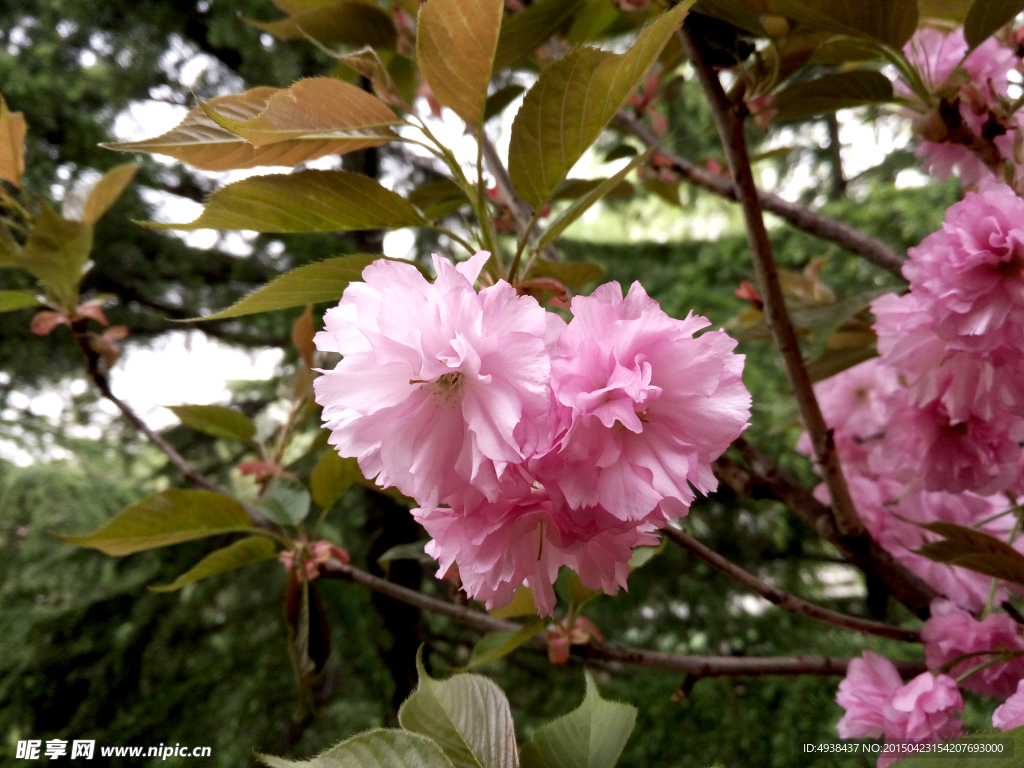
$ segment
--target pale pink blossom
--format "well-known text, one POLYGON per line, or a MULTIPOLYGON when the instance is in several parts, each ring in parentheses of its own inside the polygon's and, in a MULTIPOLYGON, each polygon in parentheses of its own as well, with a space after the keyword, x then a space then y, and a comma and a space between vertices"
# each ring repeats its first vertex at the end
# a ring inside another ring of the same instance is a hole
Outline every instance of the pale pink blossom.
MULTIPOLYGON (((940 668, 958 656, 986 651, 1024 651, 1024 639, 1021 635, 1021 626, 1007 615, 992 613, 980 621, 951 601, 937 599, 932 602, 929 619, 923 625, 921 635, 929 668, 940 668)), ((965 689, 993 697, 1003 699, 1011 695, 1024 675, 1024 657, 1017 657, 1004 662, 988 666, 964 680, 962 684, 965 689)), ((951 668, 949 674, 958 677, 971 669, 999 657, 995 654, 972 655, 951 668)))
POLYGON ((1024 725, 1024 678, 1018 682, 1015 692, 1001 705, 994 710, 992 718, 993 726, 1002 731, 1007 731, 1024 725))
POLYGON ((961 348, 988 351, 1005 345, 1024 350, 1024 334, 1020 333, 1024 318, 1024 201, 1005 184, 990 184, 980 191, 968 193, 963 200, 950 207, 941 229, 925 238, 919 246, 908 251, 910 257, 902 268, 920 307, 934 318, 936 333, 947 340, 954 340, 961 348))
POLYGON ((362 281, 349 284, 339 305, 325 314, 325 330, 314 337, 319 349, 342 353, 343 360, 315 381, 316 401, 324 407, 323 420, 331 432, 330 442, 343 456, 357 457, 363 473, 385 487, 393 485, 428 508, 450 496, 474 490, 495 499, 502 476, 534 450, 550 409, 548 337, 552 318, 533 298, 521 296, 504 280, 477 293, 473 285, 489 255, 484 251, 457 266, 435 255, 436 280, 430 284, 413 265, 381 259, 365 268, 362 281))
MULTIPOLYGON (((836 727, 841 738, 877 738, 884 735, 887 740, 907 740, 924 743, 955 738, 962 734, 962 724, 955 714, 963 711, 964 703, 954 680, 946 675, 933 675, 929 672, 922 673, 904 686, 894 663, 872 651, 863 651, 863 659, 851 659, 846 676, 839 686, 836 700, 846 711, 836 727)), ((883 768, 897 761, 896 757, 880 756, 877 763, 878 768, 883 768)))
MULTIPOLYGON (((932 27, 919 28, 904 47, 904 53, 930 89, 934 90, 943 84, 959 65, 964 69, 972 82, 985 91, 986 95, 1006 94, 1008 86, 1008 74, 1018 61, 1012 50, 1003 46, 994 38, 987 39, 965 58, 968 48, 962 27, 946 33, 932 27)), ((897 89, 907 94, 909 90, 902 80, 897 83, 897 89)))
POLYGON ((915 155, 923 160, 924 168, 938 180, 945 180, 955 172, 964 188, 974 188, 986 182, 994 181, 995 177, 991 170, 978 155, 962 144, 927 141, 922 141, 915 151, 915 155))
POLYGON ((532 468, 544 482, 557 485, 571 507, 600 506, 622 520, 639 520, 655 512, 659 506, 674 518, 684 514, 694 497, 693 488, 705 494, 718 488, 710 465, 747 426, 751 398, 742 381, 743 356, 733 353, 736 342, 720 330, 693 336, 710 322, 692 314, 682 321, 668 317, 636 281, 624 299, 618 282, 602 285, 590 297, 576 296, 572 301, 573 319, 561 334, 551 368, 553 390, 565 431, 552 451, 532 468))
POLYGON ((464 589, 468 595, 486 603, 488 609, 507 605, 520 585, 531 587, 539 615, 552 615, 556 599, 552 586, 562 565, 576 570, 585 586, 612 594, 625 587, 633 547, 658 543, 652 525, 622 520, 599 507, 570 509, 557 492, 550 492, 537 484, 533 488, 520 496, 509 494, 492 503, 483 499, 472 505, 453 502, 450 508, 413 509, 413 515, 432 537, 425 550, 440 562, 439 577, 457 562, 464 589))

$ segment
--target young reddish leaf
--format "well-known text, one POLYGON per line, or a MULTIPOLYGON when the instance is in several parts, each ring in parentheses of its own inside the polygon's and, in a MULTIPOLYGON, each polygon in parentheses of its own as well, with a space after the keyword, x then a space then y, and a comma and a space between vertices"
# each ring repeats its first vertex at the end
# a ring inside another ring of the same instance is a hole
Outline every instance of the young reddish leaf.
POLYGON ((425 220, 409 202, 368 176, 340 171, 307 170, 291 174, 256 176, 229 185, 213 193, 199 218, 188 224, 146 223, 153 228, 191 230, 204 228, 266 232, 301 232, 346 231, 404 227, 425 224, 425 220))
POLYGON ((694 0, 689 0, 670 10, 645 29, 627 53, 618 54, 587 47, 576 50, 547 68, 525 98, 513 125, 509 153, 517 161, 509 168, 512 182, 522 197, 538 209, 546 202, 571 169, 639 85, 671 35, 675 34, 694 0))
POLYGON ((116 167, 106 173, 96 184, 87 197, 80 221, 91 224, 96 222, 120 196, 134 177, 138 169, 138 165, 134 163, 127 163, 116 167))
POLYGON ((194 320, 222 319, 329 301, 338 302, 349 282, 360 280, 364 268, 374 261, 382 257, 378 254, 364 254, 337 257, 300 267, 285 274, 221 312, 194 320))
POLYGON ((397 40, 397 31, 389 15, 374 5, 356 0, 338 0, 328 3, 311 4, 306 8, 298 8, 287 18, 269 22, 263 22, 245 18, 245 23, 285 41, 301 40, 308 36, 323 43, 337 43, 350 46, 371 46, 377 48, 394 48, 397 40))
POLYGON ((914 32, 918 24, 918 9, 917 0, 887 0, 883 2, 852 2, 848 0, 774 0, 774 11, 808 26, 837 33, 876 40, 900 50, 914 32))
POLYGON ((161 593, 175 591, 193 582, 215 575, 238 569, 257 562, 275 558, 277 554, 276 548, 270 539, 262 535, 254 535, 239 540, 226 547, 214 551, 202 559, 193 567, 168 584, 148 587, 150 591, 161 593))
POLYGON ((24 156, 24 141, 27 130, 27 126, 23 113, 19 112, 10 112, 4 99, 0 94, 0 180, 5 180, 11 183, 16 187, 20 187, 20 178, 25 169, 24 156))
POLYGON ((438 101, 455 112, 471 127, 477 127, 482 121, 504 7, 504 0, 428 0, 420 9, 417 30, 417 58, 422 73, 438 101))
POLYGON ((248 119, 238 119, 222 112, 214 102, 199 105, 217 125, 241 137, 257 148, 298 140, 316 141, 331 140, 340 144, 333 152, 338 154, 384 143, 394 134, 387 126, 398 121, 398 116, 376 97, 351 84, 333 78, 317 77, 300 80, 287 89, 273 92, 261 113, 248 119))
POLYGON ((251 419, 238 411, 224 406, 214 405, 181 405, 168 407, 181 421, 185 426, 213 437, 248 442, 256 435, 256 427, 251 419))
POLYGON ((261 115, 272 95, 283 91, 267 87, 258 87, 240 94, 214 98, 202 105, 191 110, 177 127, 160 136, 142 141, 102 144, 106 148, 122 151, 138 151, 171 156, 202 170, 219 171, 264 166, 292 166, 327 155, 339 154, 363 147, 383 144, 387 139, 301 139, 280 142, 261 147, 255 147, 244 139, 218 124, 204 111, 204 107, 224 118, 243 123, 261 115))
POLYGON ((61 539, 72 544, 98 549, 108 555, 119 556, 216 535, 235 532, 250 532, 253 526, 250 517, 240 503, 226 496, 208 491, 172 489, 155 494, 125 509, 103 526, 90 534, 80 535, 57 535, 61 539))
POLYGON ((43 202, 33 229, 21 252, 20 265, 38 279, 46 289, 48 294, 62 307, 73 310, 78 304, 78 287, 91 250, 93 230, 91 225, 62 218, 43 202))

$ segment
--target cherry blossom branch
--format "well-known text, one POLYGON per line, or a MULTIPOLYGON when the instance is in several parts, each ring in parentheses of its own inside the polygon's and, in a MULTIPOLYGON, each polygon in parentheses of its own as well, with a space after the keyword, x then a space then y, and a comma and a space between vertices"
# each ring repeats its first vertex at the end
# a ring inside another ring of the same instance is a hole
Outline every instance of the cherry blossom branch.
POLYGON ((919 630, 902 628, 879 622, 851 616, 819 606, 768 584, 716 552, 685 532, 670 526, 663 529, 666 536, 678 545, 784 610, 818 620, 843 629, 914 643, 921 642, 919 630))
POLYGON ((684 25, 681 34, 690 60, 704 89, 734 178, 736 193, 743 210, 753 263, 763 297, 765 319, 785 364, 786 371, 804 424, 811 439, 815 458, 822 472, 832 500, 832 516, 841 535, 856 537, 867 535, 850 495, 831 432, 824 421, 785 302, 752 171, 744 133, 746 106, 740 98, 732 102, 725 92, 717 75, 706 61, 701 45, 684 25))
MULTIPOLYGON (((850 659, 841 657, 807 656, 781 657, 731 657, 701 656, 657 651, 592 641, 587 645, 573 647, 575 654, 586 659, 620 663, 703 677, 738 675, 844 675, 850 659)), ((322 577, 347 580, 423 610, 442 615, 483 632, 516 631, 522 628, 520 624, 496 618, 470 608, 425 595, 333 559, 320 568, 322 577)), ((926 670, 924 661, 895 662, 902 675, 911 676, 926 670)))
POLYGON ((830 508, 816 499, 811 492, 773 463, 760 449, 740 437, 732 445, 748 465, 744 468, 724 456, 714 462, 714 470, 717 477, 739 494, 754 499, 771 498, 782 502, 814 532, 838 548, 847 561, 886 585, 895 598, 921 618, 928 618, 930 602, 938 595, 933 589, 899 562, 868 535, 861 537, 847 537, 840 534, 833 521, 830 508))
MULTIPOLYGON (((225 490, 210 480, 197 470, 163 438, 149 427, 128 405, 113 393, 107 376, 100 368, 100 355, 93 350, 89 343, 89 338, 83 324, 76 322, 72 327, 73 336, 85 359, 87 373, 103 397, 115 405, 126 419, 137 429, 159 450, 166 456, 171 464, 185 479, 205 490, 223 495, 230 496, 225 490)), ((271 523, 256 509, 247 505, 243 505, 257 527, 271 529, 271 523)))
MULTIPOLYGON (((845 249, 900 277, 904 257, 893 247, 845 223, 828 217, 766 191, 758 190, 757 197, 763 209, 775 214, 797 228, 822 239, 836 243, 845 249)), ((739 202, 739 192, 732 180, 709 172, 690 161, 670 151, 662 149, 657 152, 672 164, 673 168, 690 183, 716 195, 739 202)), ((612 120, 614 126, 640 140, 647 148, 658 144, 658 137, 635 117, 621 111, 612 120)))

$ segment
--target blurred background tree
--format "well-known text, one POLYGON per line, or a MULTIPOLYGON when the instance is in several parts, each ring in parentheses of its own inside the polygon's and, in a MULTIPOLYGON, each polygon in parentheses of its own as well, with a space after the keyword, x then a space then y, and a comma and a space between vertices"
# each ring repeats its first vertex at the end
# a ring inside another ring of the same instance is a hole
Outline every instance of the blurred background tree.
MULTIPOLYGON (((211 767, 253 764, 253 751, 304 757, 370 726, 394 724, 396 708, 415 684, 414 652, 424 642, 436 672, 467 662, 476 633, 344 583, 322 584, 334 653, 314 692, 316 711, 299 709, 280 604, 284 572, 275 562, 252 567, 241 578, 216 577, 171 594, 150 594, 145 585, 167 582, 222 542, 209 540, 117 559, 59 543, 51 532, 89 530, 144 494, 181 482, 130 428, 101 410, 84 381, 79 354, 63 335, 32 336, 28 310, 0 314, 0 437, 28 466, 0 461, 0 754, 12 754, 18 738, 95 738, 98 743, 211 745, 211 767), (56 389, 73 394, 58 421, 33 414, 30 396, 56 389)), ((286 86, 299 77, 331 71, 331 60, 309 44, 277 42, 239 19, 276 16, 269 0, 106 0, 8 0, 0 9, 0 91, 30 125, 25 184, 32 194, 58 204, 81 179, 124 160, 96 145, 112 139, 118 121, 147 118, 160 104, 181 105, 258 85, 286 86)), ((217 185, 213 176, 146 158, 135 183, 100 224, 84 292, 120 295, 108 317, 130 328, 129 349, 142 347, 179 328, 173 321, 219 310, 286 269, 328 256, 381 249, 379 233, 266 236, 196 248, 174 234, 140 227, 169 195, 200 202, 217 185)), ((726 678, 695 681, 646 669, 603 670, 606 695, 638 704, 641 717, 621 766, 781 766, 857 764, 794 755, 795 744, 832 737, 838 715, 832 678, 726 678)), ((668 178, 648 178, 632 199, 605 203, 598 225, 575 226, 558 245, 565 259, 595 261, 624 285, 636 279, 675 317, 692 310, 724 325, 750 306, 733 293, 752 271, 737 213, 723 202, 668 178), (662 230, 697 231, 714 218, 721 234, 665 238, 662 230), (644 233, 639 237, 601 238, 614 230, 644 233)), ((675 652, 768 655, 807 653, 852 655, 869 646, 896 658, 913 652, 898 644, 830 630, 773 609, 671 545, 630 578, 630 593, 594 601, 587 612, 609 639, 675 652)), ((803 167, 802 198, 904 250, 938 227, 945 208, 960 196, 955 183, 896 189, 897 175, 909 166, 905 149, 852 179, 844 176, 832 117, 791 125, 755 138, 767 150, 758 168, 778 186, 803 167), (786 132, 788 151, 773 138, 786 132)), ((691 517, 706 544, 787 590, 852 614, 898 617, 902 609, 860 578, 780 504, 742 500, 727 489, 695 505, 691 517)), ((579 667, 552 668, 541 652, 524 649, 483 669, 508 692, 525 738, 531 727, 576 705, 584 686, 579 667)), ((402 506, 358 486, 337 503, 328 524, 359 565, 381 573, 375 559, 392 546, 425 538, 402 506)), ((752 438, 768 449, 791 448, 800 430, 771 344, 754 339, 741 345, 750 362, 745 378, 756 399, 752 438)), ((830 257, 822 278, 842 298, 892 284, 892 277, 807 235, 777 225, 772 231, 780 264, 798 272, 819 256, 830 257)), ((709 115, 695 83, 679 81, 665 103, 670 147, 700 162, 722 162, 709 115)), ((246 349, 287 346, 294 311, 197 324, 220 343, 246 349)), ((228 484, 238 457, 227 443, 176 426, 164 436, 204 472, 228 484)), ((431 178, 395 145, 347 156, 344 166, 409 186, 431 178)), ((272 381, 235 384, 232 404, 252 416, 273 402, 297 359, 290 350, 272 381)), ((433 575, 414 559, 392 562, 388 578, 414 588, 433 575)), ((0 269, 0 288, 27 288, 20 272, 0 269)), ((813 482, 808 464, 794 459, 786 468, 813 482)), ((983 704, 972 702, 967 725, 981 722, 983 704)), ((437 245, 427 238, 415 246, 421 258, 437 245)), ((721 55, 743 55, 742 35, 734 29, 736 48, 721 55)))

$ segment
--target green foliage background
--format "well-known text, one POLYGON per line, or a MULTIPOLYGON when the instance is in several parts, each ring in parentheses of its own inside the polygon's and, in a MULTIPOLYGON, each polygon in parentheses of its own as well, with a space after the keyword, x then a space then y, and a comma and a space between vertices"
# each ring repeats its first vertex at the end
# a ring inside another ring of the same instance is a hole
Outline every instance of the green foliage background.
MULTIPOLYGON (((317 712, 299 712, 281 610, 284 571, 274 561, 189 586, 177 594, 152 594, 145 585, 168 582, 224 541, 204 541, 116 559, 59 543, 51 533, 90 530, 142 495, 178 482, 134 435, 115 424, 97 441, 74 441, 12 404, 10 395, 80 378, 78 354, 60 331, 42 339, 28 334, 29 311, 0 314, 0 435, 31 447, 64 445, 76 458, 20 468, 0 462, 0 756, 11 760, 19 738, 95 738, 100 745, 211 745, 214 756, 202 764, 226 768, 254 763, 253 751, 305 757, 366 728, 394 724, 396 708, 414 683, 413 653, 425 641, 435 675, 466 661, 477 634, 338 582, 322 584, 334 651, 316 691, 317 712)), ((269 51, 237 15, 271 18, 270 2, 239 0, 195 4, 178 0, 8 0, 0 9, 0 92, 30 123, 28 188, 50 199, 55 176, 68 188, 86 168, 106 169, 124 159, 96 147, 128 104, 154 95, 183 102, 189 96, 167 54, 176 47, 206 54, 216 62, 192 89, 200 98, 254 84, 286 85, 300 75, 326 71, 326 61, 309 46, 277 43, 269 51), (91 67, 81 63, 85 50, 97 58, 91 67), (17 45, 16 28, 32 43, 17 45)), ((677 675, 626 668, 598 670, 605 697, 633 702, 641 711, 620 766, 666 768, 868 765, 795 755, 796 744, 832 738, 840 711, 833 701, 836 678, 701 679, 685 697, 672 696, 685 681, 677 675)), ((150 215, 139 188, 163 190, 200 200, 212 187, 207 178, 145 159, 139 181, 102 222, 86 291, 118 293, 125 300, 109 313, 112 322, 132 327, 132 344, 144 344, 173 327, 169 321, 225 306, 283 270, 321 257, 366 249, 359 236, 260 236, 247 258, 187 247, 179 238, 131 224, 150 215)), ((747 655, 853 654, 868 646, 894 657, 913 657, 917 649, 831 630, 781 611, 747 612, 738 601, 744 592, 708 567, 671 547, 630 578, 630 592, 594 601, 587 612, 610 640, 677 652, 747 655)), ((565 258, 594 261, 625 286, 638 279, 671 315, 684 316, 691 309, 722 325, 746 306, 732 292, 752 275, 744 237, 733 230, 711 242, 600 244, 576 239, 559 243, 565 258)), ((891 601, 828 597, 814 572, 835 555, 779 504, 749 502, 724 490, 695 506, 690 517, 704 542, 784 588, 854 614, 867 615, 869 601, 897 619, 904 616, 891 601)), ((896 157, 823 209, 905 249, 936 228, 959 191, 950 183, 896 191, 893 178, 903 165, 896 157)), ((580 667, 552 668, 540 652, 523 650, 485 669, 509 695, 522 740, 539 724, 576 706, 583 693, 580 667)), ((390 545, 423 537, 403 508, 358 487, 337 504, 327 531, 365 568, 390 545)), ((798 430, 780 366, 767 344, 749 342, 746 381, 756 397, 753 437, 774 454, 793 446, 798 430)), ((797 270, 822 253, 832 252, 825 278, 842 297, 892 283, 892 278, 814 239, 779 225, 772 233, 780 262, 797 270)), ((679 150, 700 160, 714 155, 705 115, 688 83, 668 108, 679 150)), ((285 344, 293 312, 201 325, 220 340, 247 347, 285 344)), ((238 458, 229 446, 177 427, 166 436, 202 469, 223 481, 238 458)), ((435 593, 446 588, 413 562, 395 562, 391 578, 435 593)), ((274 382, 238 386, 235 406, 253 414, 274 397, 274 382)), ((96 403, 86 393, 71 418, 88 422, 96 403)), ((971 700, 968 723, 981 726, 988 703, 971 700)), ((0 288, 26 287, 19 273, 3 270, 0 288)), ((813 483, 807 462, 792 458, 786 467, 813 483)), ((704 199, 683 189, 682 216, 704 199)), ((628 217, 632 209, 608 204, 605 215, 628 217)), ((365 171, 377 158, 361 158, 365 171)))

